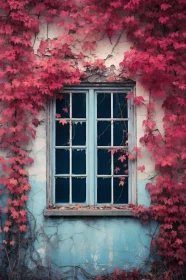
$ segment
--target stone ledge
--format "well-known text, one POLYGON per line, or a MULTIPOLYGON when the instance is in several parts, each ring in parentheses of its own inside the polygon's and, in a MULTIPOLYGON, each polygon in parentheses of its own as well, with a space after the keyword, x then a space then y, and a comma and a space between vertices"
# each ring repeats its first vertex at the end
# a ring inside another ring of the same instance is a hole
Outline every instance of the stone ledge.
POLYGON ((67 210, 49 209, 45 209, 44 212, 44 216, 48 217, 57 216, 72 216, 77 217, 84 216, 88 217, 87 216, 97 217, 95 216, 103 217, 107 216, 108 217, 121 217, 126 216, 133 217, 134 215, 132 211, 133 210, 67 210))

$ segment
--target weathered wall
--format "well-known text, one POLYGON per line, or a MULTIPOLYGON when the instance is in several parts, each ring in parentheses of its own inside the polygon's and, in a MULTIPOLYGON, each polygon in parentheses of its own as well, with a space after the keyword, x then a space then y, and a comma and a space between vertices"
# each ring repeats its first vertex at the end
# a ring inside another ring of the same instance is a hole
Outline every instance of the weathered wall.
MULTIPOLYGON (((155 225, 142 226, 138 219, 126 217, 122 218, 95 218, 91 217, 87 218, 83 217, 65 218, 60 217, 52 218, 44 217, 43 211, 46 206, 46 139, 47 135, 46 128, 46 116, 44 112, 40 116, 40 120, 43 120, 42 124, 38 127, 36 141, 34 141, 30 148, 32 150, 31 154, 35 161, 34 165, 29 169, 30 180, 32 187, 29 197, 28 208, 34 216, 37 224, 37 228, 40 233, 37 248, 38 253, 42 256, 44 265, 53 260, 57 265, 64 266, 82 266, 90 273, 92 272, 96 274, 111 272, 116 267, 123 269, 130 269, 133 267, 140 267, 148 260, 150 241, 150 236, 155 233, 155 225)), ((117 69, 125 51, 130 49, 131 44, 123 33, 117 45, 118 36, 111 42, 106 38, 99 42, 98 48, 94 54, 88 54, 94 57, 105 59, 108 55, 113 54, 106 62, 106 66, 114 65, 117 69)), ((145 173, 137 172, 137 199, 139 204, 149 205, 149 196, 144 187, 153 173, 153 164, 150 159, 150 154, 142 147, 143 158, 137 161, 137 166, 145 164, 146 168, 145 173)), ((48 26, 48 36, 46 26, 43 22, 33 48, 36 50, 41 39, 48 37, 52 38, 59 34, 53 23, 48 26)), ((144 107, 139 107, 136 112, 137 120, 137 145, 140 146, 139 140, 143 133, 142 121, 145 119, 146 112, 144 107)), ((148 94, 137 81, 136 86, 136 95, 142 95, 147 100, 148 94)), ((155 117, 159 129, 162 131, 162 125, 161 121, 163 113, 158 111, 155 117)))

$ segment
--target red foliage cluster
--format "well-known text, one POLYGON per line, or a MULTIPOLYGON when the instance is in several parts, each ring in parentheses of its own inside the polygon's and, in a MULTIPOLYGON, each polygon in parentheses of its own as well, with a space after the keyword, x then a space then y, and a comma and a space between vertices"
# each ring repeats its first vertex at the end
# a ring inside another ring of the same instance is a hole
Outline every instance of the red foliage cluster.
MULTIPOLYGON (((8 152, 6 157, 0 156, 0 162, 4 175, 1 176, 0 182, 5 187, 8 194, 7 206, 3 210, 8 216, 4 229, 4 233, 12 232, 12 239, 17 231, 26 232, 27 218, 27 213, 25 210, 25 206, 28 199, 27 193, 31 188, 29 181, 28 174, 26 170, 26 166, 32 164, 33 160, 29 155, 26 146, 30 141, 30 139, 35 139, 36 133, 36 128, 39 123, 37 116, 39 111, 43 109, 47 99, 53 96, 55 92, 62 88, 64 84, 69 84, 80 83, 81 72, 74 66, 77 58, 68 45, 54 41, 41 42, 37 57, 33 52, 32 41, 34 34, 39 31, 38 26, 39 22, 36 16, 39 10, 43 10, 43 4, 35 4, 38 2, 25 0, 21 1, 12 0, 6 1, 1 0, 0 7, 1 12, 0 19, 0 77, 1 81, 0 86, 0 101, 2 106, 0 134, 1 138, 1 148, 8 152), (34 15, 30 13, 35 9, 34 15)), ((8 240, 10 246, 12 241, 8 240)), ((0 193, 3 194, 3 188, 0 193)))
POLYGON ((145 135, 141 138, 141 142, 152 152, 152 158, 155 162, 155 169, 158 175, 155 184, 147 184, 147 188, 150 192, 152 205, 146 209, 142 206, 138 206, 134 212, 138 216, 142 217, 143 222, 147 222, 151 219, 156 220, 160 223, 160 232, 152 242, 152 246, 156 248, 157 254, 163 257, 163 262, 168 268, 166 272, 162 277, 166 279, 180 272, 186 260, 186 174, 185 170, 186 164, 186 126, 185 122, 186 118, 186 55, 185 51, 186 43, 186 30, 185 21, 186 1, 181 0, 177 1, 171 0, 163 2, 158 0, 154 1, 125 0, 121 1, 102 1, 98 6, 99 16, 93 21, 103 20, 103 13, 107 18, 104 25, 99 24, 99 28, 108 35, 112 35, 119 30, 126 29, 128 33, 128 37, 134 42, 134 48, 124 54, 124 58, 121 64, 124 71, 124 76, 138 76, 143 85, 150 93, 150 100, 147 106, 147 118, 143 123, 145 130, 145 135), (164 99, 163 105, 164 113, 163 123, 164 125, 164 136, 160 133, 153 118, 154 110, 154 106, 153 102, 158 99, 164 99))
MULTIPOLYGON (((166 1, 156 0, 106 0, 62 1, 44 0, 39 2, 32 0, 0 0, 1 15, 0 20, 0 100, 3 106, 2 112, 0 133, 1 137, 1 148, 8 150, 8 158, 1 157, 0 162, 5 175, 1 177, 1 182, 6 188, 9 194, 8 205, 4 210, 9 216, 3 231, 8 232, 15 228, 21 231, 26 231, 27 215, 25 208, 25 204, 28 198, 27 193, 30 189, 27 172, 24 168, 33 162, 25 148, 26 144, 36 135, 35 128, 39 123, 35 116, 43 107, 47 99, 52 96, 65 84, 79 83, 82 74, 77 67, 77 60, 85 58, 82 53, 75 54, 70 47, 76 40, 78 36, 82 38, 82 51, 95 50, 97 41, 105 34, 110 37, 119 32, 126 30, 128 36, 134 43, 133 49, 126 53, 121 64, 124 77, 138 77, 143 85, 150 93, 146 119, 143 123, 145 133, 140 141, 152 152, 152 158, 155 162, 155 169, 158 175, 155 183, 147 186, 151 196, 151 206, 146 209, 142 206, 138 206, 135 211, 136 215, 141 217, 144 223, 150 219, 157 220, 160 224, 160 230, 158 236, 152 241, 152 245, 162 257, 167 270, 163 277, 167 279, 177 273, 181 272, 183 265, 186 261, 186 217, 185 213, 186 197, 186 93, 186 54, 185 50, 186 44, 186 0, 170 0, 166 1), (65 31, 55 40, 42 41, 36 57, 33 52, 31 41, 33 34, 38 32, 39 15, 45 16, 47 22, 51 22, 54 17, 59 16, 58 26, 63 26, 65 31), (153 118, 154 114, 154 102, 158 99, 164 99, 163 108, 165 112, 163 121, 164 125, 164 136, 160 133, 153 118)), ((140 105, 144 103, 143 98, 139 97, 134 100, 135 105, 140 105)), ((104 67, 102 61, 96 61, 93 66, 100 68, 104 67)), ((145 167, 141 166, 139 170, 143 171, 145 167)), ((133 98, 132 94, 129 98, 133 98)))
MULTIPOLYGON (((112 274, 112 275, 105 276, 99 277, 98 276, 96 280, 144 280, 143 276, 142 276, 135 268, 132 272, 123 270, 124 271, 120 271, 120 269, 116 268, 112 274)), ((150 275, 150 274, 146 276, 145 280, 152 280, 151 276, 150 275)))

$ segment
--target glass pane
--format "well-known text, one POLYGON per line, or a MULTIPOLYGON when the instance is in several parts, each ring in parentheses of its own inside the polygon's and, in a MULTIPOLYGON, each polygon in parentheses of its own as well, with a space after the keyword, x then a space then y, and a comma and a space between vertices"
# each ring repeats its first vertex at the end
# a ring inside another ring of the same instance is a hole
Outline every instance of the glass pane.
POLYGON ((55 191, 56 203, 69 203, 69 178, 56 178, 56 187, 55 191))
POLYGON ((100 146, 110 146, 111 144, 111 122, 107 121, 98 121, 97 126, 97 145, 100 146))
POLYGON ((73 145, 80 146, 78 145, 85 146, 86 144, 86 123, 84 122, 73 122, 72 125, 72 145, 73 145))
POLYGON ((82 174, 86 174, 86 151, 85 149, 79 150, 81 149, 75 150, 77 149, 73 149, 72 152, 72 174, 77 174, 81 175, 82 174))
POLYGON ((56 117, 66 118, 69 118, 69 114, 70 102, 70 94, 68 93, 64 93, 66 94, 62 94, 62 99, 60 100, 61 99, 56 99, 56 114, 57 114, 61 115, 56 117))
POLYGON ((113 117, 116 118, 127 118, 128 116, 127 107, 127 103, 126 94, 113 94, 113 117))
POLYGON ((72 96, 72 118, 86 118, 86 94, 82 93, 73 93, 72 96))
POLYGON ((115 153, 114 154, 114 174, 117 175, 126 175, 125 172, 127 169, 128 171, 128 160, 126 156, 123 152, 119 151, 115 153))
POLYGON ((126 144, 126 142, 128 138, 127 134, 128 128, 128 123, 123 121, 114 121, 114 146, 125 146, 126 144))
POLYGON ((69 146, 69 130, 70 128, 69 123, 62 125, 63 124, 58 122, 60 121, 56 121, 56 146, 69 146))
POLYGON ((97 94, 97 118, 111 118, 111 94, 105 93, 101 93, 97 94))
POLYGON ((97 154, 98 162, 97 167, 97 171, 98 175, 110 175, 111 173, 111 154, 108 150, 104 149, 98 149, 97 154))
POLYGON ((75 203, 82 203, 86 202, 86 178, 72 178, 72 202, 75 203))
POLYGON ((69 174, 69 150, 65 149, 56 149, 56 174, 69 174))
POLYGON ((119 178, 114 178, 114 204, 122 204, 126 203, 127 205, 128 201, 128 178, 125 177, 124 184, 123 186, 121 185, 120 184, 121 179, 119 178))
POLYGON ((111 203, 111 178, 98 178, 97 181, 97 203, 111 203))

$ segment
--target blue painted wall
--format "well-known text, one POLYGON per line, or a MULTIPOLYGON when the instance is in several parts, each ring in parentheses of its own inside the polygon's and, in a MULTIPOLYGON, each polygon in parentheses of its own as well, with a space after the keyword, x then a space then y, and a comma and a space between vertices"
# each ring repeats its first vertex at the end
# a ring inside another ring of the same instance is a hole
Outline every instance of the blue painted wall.
MULTIPOLYGON (((42 258, 43 265, 47 265, 52 262, 59 266, 80 266, 90 273, 97 275, 111 272, 116 268, 131 270, 134 267, 141 268, 147 262, 149 262, 149 249, 151 237, 157 227, 154 223, 146 226, 142 226, 138 219, 126 217, 119 218, 115 217, 106 218, 100 217, 75 217, 71 218, 67 217, 44 217, 43 211, 46 206, 46 182, 41 182, 31 179, 32 189, 29 195, 29 199, 28 208, 35 218, 37 227, 38 241, 35 248, 42 258)), ((138 202, 148 206, 149 202, 149 196, 145 188, 147 181, 143 180, 138 183, 138 202)), ((79 279, 84 279, 80 277, 79 279)))

